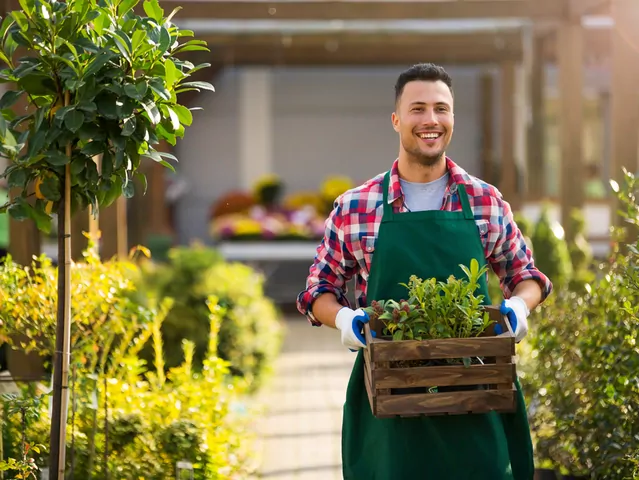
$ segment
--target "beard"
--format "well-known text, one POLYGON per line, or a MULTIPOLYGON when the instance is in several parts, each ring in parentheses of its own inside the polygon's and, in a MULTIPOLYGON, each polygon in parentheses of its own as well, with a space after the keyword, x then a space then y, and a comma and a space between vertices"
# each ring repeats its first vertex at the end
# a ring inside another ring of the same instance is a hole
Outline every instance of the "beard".
POLYGON ((435 165, 440 161, 441 161, 445 154, 445 149, 441 149, 441 150, 430 153, 423 152, 417 145, 407 145, 407 141, 406 143, 402 141, 402 147, 413 161, 423 166, 427 167, 431 167, 435 165))

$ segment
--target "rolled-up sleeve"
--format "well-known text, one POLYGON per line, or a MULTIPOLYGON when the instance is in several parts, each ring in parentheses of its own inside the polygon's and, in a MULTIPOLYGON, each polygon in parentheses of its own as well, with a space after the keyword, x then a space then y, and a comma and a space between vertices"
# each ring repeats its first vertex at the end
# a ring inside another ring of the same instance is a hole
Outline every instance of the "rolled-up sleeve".
POLYGON ((333 293, 341 304, 350 307, 350 303, 347 298, 347 283, 353 275, 357 263, 350 252, 347 244, 344 239, 344 220, 341 207, 338 199, 333 210, 325 223, 325 235, 318 247, 314 261, 309 270, 309 274, 306 281, 306 289, 299 293, 296 304, 299 312, 306 316, 310 323, 314 326, 321 326, 321 323, 310 316, 313 302, 320 295, 324 293, 333 293))
POLYGON ((489 260, 494 271, 500 279, 504 297, 509 299, 517 285, 523 281, 532 279, 538 282, 542 290, 542 302, 551 294, 553 287, 551 280, 535 266, 533 256, 513 218, 512 212, 508 203, 500 199, 502 210, 499 235, 489 260))

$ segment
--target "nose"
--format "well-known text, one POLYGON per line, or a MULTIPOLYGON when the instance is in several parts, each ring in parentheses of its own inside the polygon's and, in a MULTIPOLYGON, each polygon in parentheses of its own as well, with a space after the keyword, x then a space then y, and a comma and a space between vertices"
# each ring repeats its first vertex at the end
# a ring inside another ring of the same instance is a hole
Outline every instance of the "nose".
POLYGON ((424 110, 423 121, 424 125, 432 126, 433 125, 437 125, 438 123, 438 117, 434 109, 430 108, 424 110))

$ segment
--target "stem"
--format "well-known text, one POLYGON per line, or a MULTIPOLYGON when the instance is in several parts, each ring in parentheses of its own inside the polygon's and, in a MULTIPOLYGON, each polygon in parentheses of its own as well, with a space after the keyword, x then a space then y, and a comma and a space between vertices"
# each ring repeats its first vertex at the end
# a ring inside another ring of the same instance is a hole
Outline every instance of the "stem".
MULTIPOLYGON (((64 181, 62 183, 62 198, 58 212, 58 298, 55 357, 54 365, 53 401, 51 430, 50 469, 52 479, 59 480, 64 480, 65 468, 66 440, 66 427, 68 411, 68 375, 70 355, 71 292, 70 288, 71 242, 71 208, 70 195, 71 189, 70 163, 66 165, 64 181)), ((70 104, 70 94, 66 91, 64 101, 65 106, 70 104)), ((66 148, 66 153, 70 158, 72 146, 70 142, 66 148)))

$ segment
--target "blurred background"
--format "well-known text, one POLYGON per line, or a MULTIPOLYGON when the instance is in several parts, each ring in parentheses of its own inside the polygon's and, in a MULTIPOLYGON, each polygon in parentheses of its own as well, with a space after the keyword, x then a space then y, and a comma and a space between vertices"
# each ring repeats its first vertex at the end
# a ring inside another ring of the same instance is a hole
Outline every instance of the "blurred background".
MULTIPOLYGON (((183 340, 191 340, 197 372, 210 349, 229 363, 240 395, 189 380, 185 396, 209 410, 222 396, 231 414, 242 418, 273 370, 269 416, 263 416, 264 478, 340 479, 340 409, 353 358, 330 329, 310 329, 294 307, 323 234, 325 220, 337 195, 388 169, 398 153, 398 139, 390 124, 398 73, 417 62, 436 62, 452 74, 455 93, 455 132, 447 154, 470 173, 497 186, 511 206, 541 270, 553 280, 555 293, 531 318, 528 339, 517 346, 518 372, 524 385, 540 478, 593 478, 609 480, 639 478, 639 242, 639 90, 639 0, 299 0, 293 1, 161 0, 165 14, 180 6, 175 22, 209 44, 210 52, 189 52, 183 57, 195 64, 208 63, 193 79, 211 82, 217 91, 180 93, 179 102, 193 109, 193 124, 176 144, 159 147, 180 159, 173 172, 151 161, 142 165, 148 184, 137 181, 135 196, 120 199, 93 219, 87 211, 74 217, 72 251, 78 279, 73 308, 77 338, 87 342, 75 350, 76 359, 88 355, 113 332, 149 331, 131 312, 152 299, 169 297, 177 300, 165 317, 149 308, 147 322, 160 325, 167 369, 183 364, 183 340), (123 302, 109 324, 94 322, 107 297, 123 302), (123 288, 122 264, 135 287, 135 300, 123 288), (98 233, 97 250, 89 249, 85 232, 98 233), (145 261, 138 244, 149 248, 152 260, 145 261), (218 298, 225 314, 208 309, 218 298), (221 322, 219 336, 210 326, 211 319, 221 322), (103 263, 89 256, 96 250, 103 263)), ((20 315, 30 328, 0 329, 0 376, 8 369, 15 382, 49 381, 51 350, 25 354, 22 343, 9 351, 7 337, 46 336, 55 323, 54 301, 54 281, 24 284, 23 268, 42 252, 57 262, 56 231, 44 235, 29 221, 17 222, 0 214, 0 258, 7 250, 15 261, 3 270, 0 292, 13 302, 0 302, 0 319, 20 315)), ((136 464, 141 456, 128 432, 140 430, 151 439, 179 402, 168 401, 157 420, 148 420, 144 397, 136 404, 123 395, 106 404, 107 378, 123 377, 116 361, 113 372, 102 373, 105 411, 82 418, 93 428, 124 405, 145 421, 143 430, 124 416, 113 423, 130 445, 130 458, 113 449, 108 461, 136 464)), ((230 473, 245 467, 235 456, 255 454, 244 438, 228 450, 239 427, 229 427, 227 438, 206 418, 196 425, 228 453, 220 462, 230 473)), ((185 443, 168 459, 182 461, 198 449, 185 443)), ((155 345, 148 343, 138 356, 151 364, 155 345)), ((500 302, 499 283, 490 276, 492 303, 500 302)), ((189 425, 169 425, 168 435, 191 431, 189 425)), ((54 275, 53 267, 46 263, 36 275, 54 275)), ((150 398, 172 398, 160 390, 148 392, 150 398)), ((80 445, 78 459, 93 449, 80 445)), ((94 396, 83 404, 94 413, 94 396)), ((20 448, 15 435, 10 448, 20 448)), ((216 382, 228 382, 226 372, 216 382)))
MULTIPOLYGON (((181 101, 196 110, 194 124, 172 150, 180 161, 174 174, 157 165, 146 165, 149 182, 147 194, 124 200, 100 215, 101 247, 105 257, 125 253, 133 244, 147 245, 161 258, 169 246, 198 242, 219 247, 228 258, 253 262, 270 272, 269 292, 281 302, 291 302, 303 284, 331 202, 339 193, 387 169, 398 153, 398 140, 389 120, 393 109, 393 86, 399 71, 419 61, 443 64, 452 75, 456 96, 456 131, 447 154, 471 173, 498 186, 519 216, 536 223, 545 208, 556 228, 569 235, 571 211, 583 214, 583 232, 596 257, 605 256, 609 249, 609 228, 614 222, 609 179, 621 177, 623 167, 634 172, 637 168, 639 120, 637 86, 639 82, 638 41, 639 2, 628 0, 478 0, 317 2, 313 1, 201 1, 160 2, 166 11, 182 6, 176 22, 210 45, 211 52, 191 52, 190 61, 213 65, 197 73, 215 85, 216 92, 185 92, 181 101)), ((41 250, 55 256, 54 240, 40 236, 31 225, 11 223, 9 251, 25 259, 41 250)), ((76 230, 89 230, 88 214, 76 219, 76 230)), ((76 258, 86 245, 74 243, 76 258)))

